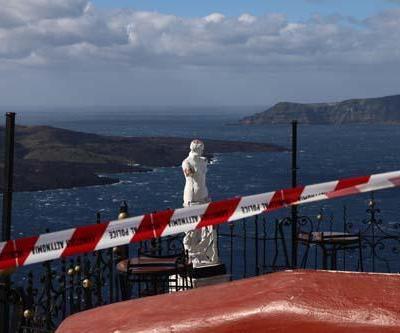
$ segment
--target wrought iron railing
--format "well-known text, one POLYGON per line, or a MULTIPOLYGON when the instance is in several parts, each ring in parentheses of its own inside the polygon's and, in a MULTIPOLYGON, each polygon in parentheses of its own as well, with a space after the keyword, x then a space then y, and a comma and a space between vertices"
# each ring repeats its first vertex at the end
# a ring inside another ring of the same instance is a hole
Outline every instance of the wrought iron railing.
POLYGON ((279 270, 291 268, 322 269, 333 269, 337 270, 398 273, 400 269, 400 222, 391 222, 390 225, 385 224, 380 216, 381 212, 372 196, 365 211, 366 218, 356 218, 349 222, 346 205, 340 213, 340 221, 335 219, 333 215, 325 215, 323 211, 319 211, 313 216, 299 216, 297 220, 297 239, 293 242, 291 233, 292 218, 288 217, 271 220, 267 214, 262 214, 251 220, 242 220, 219 227, 219 243, 220 253, 233 279, 239 279, 254 275, 269 273, 279 270), (296 267, 292 266, 291 257, 293 243, 297 246, 298 262, 296 267))
MULTIPOLYGON (((379 272, 400 272, 400 223, 385 224, 373 197, 366 210, 366 218, 353 219, 350 223, 346 207, 340 214, 340 222, 331 215, 327 216, 320 210, 313 216, 299 216, 297 222, 297 235, 295 240, 292 239, 291 229, 292 222, 291 218, 272 219, 269 215, 263 214, 250 219, 225 224, 218 226, 218 244, 221 261, 225 263, 228 273, 232 280, 269 273, 283 269, 294 268, 291 261, 292 246, 297 246, 298 268, 318 269, 323 268, 345 270, 379 272)), ((13 283, 7 298, 0 301, 10 304, 10 320, 12 332, 53 332, 64 318, 74 313, 141 295, 132 290, 135 286, 126 283, 126 277, 116 269, 117 263, 126 258, 137 255, 139 250, 158 255, 183 253, 182 236, 163 238, 122 247, 98 251, 80 256, 33 265, 16 272, 12 278, 13 283)))

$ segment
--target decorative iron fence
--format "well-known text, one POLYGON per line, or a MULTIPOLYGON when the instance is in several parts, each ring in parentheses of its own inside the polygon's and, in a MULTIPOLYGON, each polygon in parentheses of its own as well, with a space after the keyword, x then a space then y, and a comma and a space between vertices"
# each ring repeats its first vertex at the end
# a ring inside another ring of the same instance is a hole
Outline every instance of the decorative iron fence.
POLYGON ((338 221, 333 215, 326 215, 321 210, 312 216, 297 216, 297 238, 293 241, 291 231, 292 217, 271 220, 267 214, 258 215, 253 219, 239 221, 219 226, 219 244, 220 254, 227 266, 233 280, 256 275, 270 273, 278 270, 295 268, 316 269, 330 269, 335 270, 396 273, 400 272, 400 222, 392 222, 386 225, 380 216, 381 212, 372 196, 365 211, 367 217, 350 219, 345 205, 338 221), (297 245, 297 267, 292 266, 291 258, 293 243, 297 245))
MULTIPOLYGON (((377 272, 400 272, 399 252, 400 244, 400 223, 385 224, 380 216, 380 210, 372 196, 366 211, 366 218, 349 221, 347 210, 344 206, 339 222, 332 216, 326 216, 322 210, 311 216, 299 216, 297 222, 297 232, 296 239, 292 239, 292 219, 288 217, 281 219, 271 219, 269 215, 263 214, 250 219, 225 224, 218 226, 218 245, 221 259, 225 264, 231 279, 238 279, 290 268, 294 268, 291 261, 293 246, 297 246, 298 268, 351 270, 377 272)), ((64 318, 77 312, 123 300, 142 296, 137 285, 128 281, 126 275, 117 269, 117 264, 128 257, 135 257, 141 251, 156 256, 165 257, 184 253, 181 236, 164 238, 112 249, 98 251, 80 256, 33 265, 29 271, 25 267, 14 273, 12 287, 0 301, 9 304, 11 332, 53 332, 64 318)), ((162 292, 169 292, 164 288, 162 292)))

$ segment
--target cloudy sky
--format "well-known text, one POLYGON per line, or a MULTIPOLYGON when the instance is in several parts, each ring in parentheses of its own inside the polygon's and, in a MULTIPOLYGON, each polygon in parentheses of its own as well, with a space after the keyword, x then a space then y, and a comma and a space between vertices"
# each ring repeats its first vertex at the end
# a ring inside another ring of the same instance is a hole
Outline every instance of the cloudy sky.
POLYGON ((400 93, 400 0, 135 0, 0 0, 0 106, 163 105, 195 105, 199 106, 224 105, 267 105, 283 100, 306 102, 331 101, 355 97, 381 96, 400 93))

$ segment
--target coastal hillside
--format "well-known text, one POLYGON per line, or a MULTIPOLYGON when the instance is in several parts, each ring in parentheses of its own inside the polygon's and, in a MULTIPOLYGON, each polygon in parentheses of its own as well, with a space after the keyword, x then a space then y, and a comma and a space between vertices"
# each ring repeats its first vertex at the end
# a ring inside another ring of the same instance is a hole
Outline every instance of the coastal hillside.
MULTIPOLYGON (((98 174, 109 174, 125 172, 139 172, 150 171, 156 167, 168 167, 180 165, 181 161, 186 157, 191 138, 163 137, 126 137, 104 136, 45 126, 17 126, 16 131, 15 156, 15 191, 29 191, 106 184, 118 182, 115 177, 99 177, 98 174)), ((205 140, 206 152, 210 158, 215 153, 284 151, 284 148, 271 144, 213 140, 205 140)), ((4 157, 4 128, 0 128, 0 156, 4 157)), ((0 173, 3 174, 3 161, 1 157, 0 166, 0 173)), ((1 179, 0 188, 4 187, 1 179)))
POLYGON ((263 112, 259 113, 243 118, 239 123, 248 125, 255 124, 272 124, 287 123, 295 119, 304 124, 343 124, 358 123, 381 124, 400 124, 400 94, 394 96, 390 96, 378 98, 360 99, 353 99, 335 103, 302 104, 298 103, 282 102, 277 104, 263 112))

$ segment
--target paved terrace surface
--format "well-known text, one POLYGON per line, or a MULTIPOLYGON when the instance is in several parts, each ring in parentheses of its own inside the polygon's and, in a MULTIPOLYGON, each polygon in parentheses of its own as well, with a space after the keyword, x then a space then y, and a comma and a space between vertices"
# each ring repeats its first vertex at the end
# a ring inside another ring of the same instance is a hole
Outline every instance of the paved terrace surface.
POLYGON ((56 333, 79 332, 115 333, 152 332, 247 332, 324 333, 345 333, 349 332, 364 333, 377 333, 400 332, 400 275, 390 274, 351 273, 322 271, 303 271, 299 270, 282 272, 173 294, 150 297, 118 303, 79 313, 66 319, 56 333))

